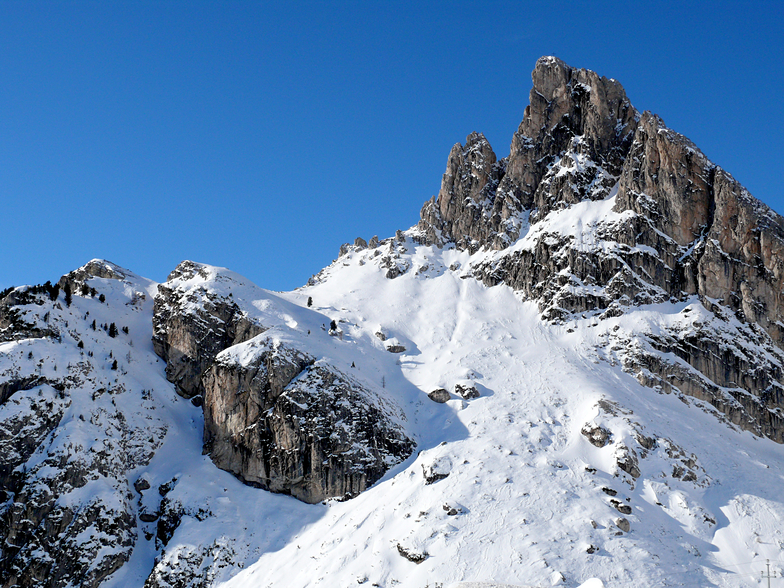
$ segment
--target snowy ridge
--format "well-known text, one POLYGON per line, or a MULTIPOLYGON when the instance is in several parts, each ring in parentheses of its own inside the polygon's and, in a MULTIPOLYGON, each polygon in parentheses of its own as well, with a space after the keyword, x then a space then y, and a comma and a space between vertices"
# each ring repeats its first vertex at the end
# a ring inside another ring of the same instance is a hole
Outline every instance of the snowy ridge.
POLYGON ((655 115, 634 110, 619 83, 547 56, 536 63, 529 107, 505 159, 498 160, 483 135, 474 132, 451 150, 438 198, 425 203, 418 226, 382 241, 358 239, 299 290, 270 293, 230 270, 185 260, 159 285, 109 262, 94 260, 52 283, 0 292, 0 587, 292 587, 347 586, 439 588, 687 586, 758 587, 761 564, 769 558, 776 573, 784 571, 781 486, 784 467, 784 222, 655 115))
MULTIPOLYGON (((121 358, 118 371, 95 367, 112 387, 125 389, 96 399, 68 390, 73 427, 58 429, 57 437, 74 440, 91 434, 84 429, 110 396, 138 438, 155 440, 144 447, 153 455, 129 467, 123 502, 135 518, 133 549, 123 551, 129 559, 105 585, 143 585, 164 586, 195 579, 208 585, 249 586, 363 584, 420 586, 490 580, 511 585, 575 585, 598 577, 608 586, 664 583, 666 578, 724 586, 752 586, 753 561, 776 557, 784 536, 769 522, 784 515, 773 473, 784 466, 780 446, 720 423, 707 405, 644 388, 620 366, 604 360, 607 334, 640 331, 640 320, 650 326, 683 312, 687 304, 650 306, 607 321, 577 317, 563 325, 542 323, 536 304, 521 301, 508 286, 488 287, 464 275, 483 254, 421 246, 408 238, 383 244, 412 269, 390 280, 384 262, 370 250, 352 250, 323 272, 317 284, 286 294, 266 293, 241 280, 216 279, 244 306, 280 322, 258 337, 294 337, 312 353, 328 350, 332 361, 356 365, 357 376, 378 384, 404 410, 406 426, 422 450, 352 501, 311 505, 243 485, 201 455, 201 411, 176 395, 152 349, 137 333, 150 332, 150 298, 129 307, 129 293, 145 289, 114 280, 90 279, 108 303, 76 295, 71 306, 30 305, 29 311, 54 313, 85 341, 92 331, 84 313, 103 321, 106 309, 121 310, 135 344, 95 331, 95 341, 121 358), (468 402, 456 396, 443 405, 427 398, 429 390, 471 382, 482 395, 468 402), (587 426, 609 431, 607 444, 598 448, 582 431, 587 426), (406 352, 392 355, 375 333, 380 331, 406 345, 406 352), (344 333, 342 341, 320 329, 328 319, 337 321, 344 333), (178 520, 168 538, 161 520, 178 520), (126 348, 137 354, 127 366, 122 360, 126 348), (402 556, 400 550, 423 559, 419 565, 402 556), (156 521, 144 522, 142 514, 159 515, 156 521)), ((4 343, 4 369, 24 373, 27 351, 80 355, 74 339, 72 350, 47 338, 4 343)), ((15 392, 2 408, 19 416, 39 394, 36 388, 15 392)), ((42 369, 54 380, 65 356, 49 356, 42 369)), ((66 494, 81 504, 103 494, 86 486, 81 494, 66 494)), ((708 318, 693 300, 691 324, 708 318)), ((253 339, 225 352, 242 356, 253 339)), ((32 472, 40 456, 23 466, 32 472)))

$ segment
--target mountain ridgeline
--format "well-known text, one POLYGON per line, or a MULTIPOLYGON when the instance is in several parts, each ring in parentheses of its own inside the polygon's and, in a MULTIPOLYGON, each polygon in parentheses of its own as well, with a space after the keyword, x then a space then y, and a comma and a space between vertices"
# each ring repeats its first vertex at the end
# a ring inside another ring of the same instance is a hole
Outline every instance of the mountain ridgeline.
MULTIPOLYGON (((333 584, 422 585, 442 576, 461 579, 480 562, 525 562, 526 584, 576 584, 579 571, 619 586, 651 581, 622 542, 637 524, 650 537, 673 533, 671 545, 688 545, 677 533, 688 527, 695 543, 712 540, 719 517, 701 494, 720 476, 710 455, 700 462, 689 433, 674 423, 683 413, 719 429, 713 437, 784 443, 784 221, 653 113, 636 111, 618 82, 545 56, 535 64, 530 100, 506 158, 498 159, 483 134, 473 133, 450 151, 439 194, 423 205, 417 225, 382 241, 358 239, 302 288, 290 293, 267 292, 230 270, 183 260, 160 285, 104 260, 93 260, 52 284, 7 289, 0 293, 0 587, 211 586, 237 578, 256 560, 286 552, 293 562, 235 585, 282 585, 312 585, 296 568, 336 574, 333 584), (460 546, 497 512, 519 521, 526 547, 449 551, 440 538, 454 537, 460 546), (573 549, 582 528, 551 522, 554 511, 574 509, 574 495, 591 514, 586 550, 573 549), (634 415, 621 405, 639 400, 679 415, 669 421, 634 415), (601 550, 617 554, 617 567, 573 559, 601 550), (554 480, 572 491, 513 494, 522 483, 544 488, 554 480), (536 533, 562 533, 565 547, 545 548, 536 533), (338 569, 320 555, 351 543, 338 569), (640 514, 668 508, 666 518, 640 514)), ((697 549, 662 556, 680 570, 697 549)))

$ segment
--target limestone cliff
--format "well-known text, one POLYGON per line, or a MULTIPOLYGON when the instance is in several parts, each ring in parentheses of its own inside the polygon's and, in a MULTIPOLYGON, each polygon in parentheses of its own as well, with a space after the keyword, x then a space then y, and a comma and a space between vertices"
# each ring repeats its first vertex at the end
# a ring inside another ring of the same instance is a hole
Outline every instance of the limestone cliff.
POLYGON ((765 356, 775 358, 760 377, 745 377, 756 361, 737 341, 724 335, 736 326, 704 331, 696 337, 687 332, 650 340, 659 353, 674 353, 694 369, 684 370, 657 359, 656 368, 640 379, 707 400, 740 425, 783 442, 781 364, 784 341, 784 219, 751 196, 736 180, 709 160, 690 140, 667 128, 659 116, 634 110, 620 84, 587 70, 573 68, 554 57, 542 57, 535 66, 530 101, 506 159, 498 160, 483 135, 474 133, 451 150, 439 195, 423 206, 417 240, 442 245, 451 241, 460 249, 499 251, 484 256, 471 266, 470 274, 488 285, 506 284, 537 301, 545 319, 561 321, 576 313, 614 316, 631 306, 685 300, 694 295, 718 317, 742 323, 742 341, 765 350, 765 356))
POLYGON ((377 481, 392 466, 409 457, 415 445, 397 421, 402 411, 389 401, 385 403, 369 385, 351 376, 309 349, 317 339, 329 350, 335 342, 318 328, 319 323, 330 323, 324 316, 308 310, 314 323, 311 330, 295 326, 283 300, 265 292, 235 273, 188 261, 181 263, 158 288, 153 319, 155 351, 166 361, 166 374, 181 395, 204 406, 204 450, 218 467, 231 472, 247 483, 277 492, 287 493, 307 502, 318 502, 329 497, 352 497, 377 481))

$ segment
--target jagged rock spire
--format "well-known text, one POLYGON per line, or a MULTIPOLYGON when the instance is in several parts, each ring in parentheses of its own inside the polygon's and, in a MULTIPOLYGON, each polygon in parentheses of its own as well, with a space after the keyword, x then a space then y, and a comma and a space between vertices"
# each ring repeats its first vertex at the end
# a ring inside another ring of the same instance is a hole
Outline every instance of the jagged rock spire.
POLYGON ((572 68, 555 57, 539 58, 532 75, 533 86, 523 120, 513 137, 508 158, 498 161, 484 136, 475 132, 468 136, 465 146, 456 144, 450 154, 438 197, 425 204, 422 210, 420 227, 430 242, 454 241, 461 247, 474 249, 485 246, 500 250, 517 239, 529 211, 537 210, 540 216, 563 202, 567 204, 587 198, 595 199, 606 196, 619 174, 639 117, 619 83, 597 75, 589 70, 572 68), (584 186, 592 184, 595 189, 586 194, 563 189, 576 183, 567 181, 572 173, 562 174, 559 182, 546 181, 548 172, 563 159, 563 169, 579 166, 584 186))
MULTIPOLYGON (((667 128, 661 118, 649 112, 637 113, 619 83, 588 70, 572 68, 556 57, 542 57, 533 71, 531 97, 506 159, 497 161, 483 135, 473 134, 452 149, 439 196, 424 205, 419 225, 422 240, 433 243, 454 242, 459 249, 504 249, 522 237, 526 243, 478 262, 470 272, 487 285, 504 283, 538 303, 544 318, 559 321, 577 313, 594 313, 605 318, 623 314, 628 307, 685 300, 695 295, 724 322, 733 316, 745 331, 745 337, 772 358, 780 355, 784 339, 784 219, 751 196, 737 181, 707 158, 690 140, 667 128), (583 225, 583 219, 574 214, 560 224, 552 213, 585 202, 612 198, 611 205, 584 230, 563 229, 583 225)), ((779 412, 784 406, 781 369, 775 360, 760 367, 760 359, 718 335, 680 333, 651 343, 656 349, 677 355, 697 372, 693 372, 649 357, 640 363, 641 382, 664 389, 675 384, 680 391, 711 403, 739 425, 784 442, 784 425, 779 412)))

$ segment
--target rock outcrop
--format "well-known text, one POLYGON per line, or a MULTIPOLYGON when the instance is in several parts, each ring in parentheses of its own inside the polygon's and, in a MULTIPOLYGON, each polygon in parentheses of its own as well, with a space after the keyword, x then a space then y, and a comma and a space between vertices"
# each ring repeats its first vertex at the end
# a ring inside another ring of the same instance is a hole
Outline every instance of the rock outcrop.
POLYGON ((684 301, 696 295, 705 307, 724 319, 762 327, 744 330, 745 342, 779 359, 765 369, 755 370, 745 352, 714 331, 695 336, 652 337, 656 358, 672 352, 694 369, 681 369, 673 363, 648 359, 624 363, 645 383, 676 389, 709 402, 741 426, 783 442, 784 432, 779 414, 782 409, 781 349, 784 344, 784 219, 754 198, 726 172, 708 160, 691 141, 667 128, 658 115, 634 110, 619 83, 583 69, 573 69, 554 57, 542 57, 535 66, 529 107, 512 141, 509 158, 497 161, 484 136, 474 133, 451 151, 439 195, 424 205, 416 239, 429 244, 455 243, 459 249, 498 251, 471 266, 471 275, 489 285, 506 284, 537 302, 546 320, 561 321, 573 315, 617 316, 633 305, 684 301))
POLYGON ((573 69, 555 57, 543 57, 537 63, 532 75, 533 86, 523 120, 513 138, 508 158, 498 161, 484 135, 473 133, 467 137, 465 146, 458 144, 452 148, 438 197, 423 205, 419 227, 428 242, 454 241, 461 248, 477 249, 484 246, 500 250, 517 240, 530 212, 541 218, 552 209, 585 199, 602 199, 608 194, 620 172, 633 137, 639 116, 628 100, 621 84, 584 69, 573 69))
POLYGON ((202 402, 205 419, 204 450, 218 467, 231 472, 248 484, 291 495, 306 502, 318 502, 330 497, 352 497, 376 482, 392 466, 409 457, 415 445, 399 424, 400 411, 366 386, 319 357, 297 348, 296 337, 284 344, 274 338, 291 332, 285 319, 279 319, 270 300, 254 300, 264 293, 241 277, 228 271, 187 261, 180 264, 159 289, 155 301, 153 344, 157 353, 166 360, 166 374, 182 396, 202 402), (258 305, 268 309, 268 322, 257 312, 258 305))
POLYGON ((202 376, 212 363, 218 353, 230 346, 247 340, 264 331, 265 327, 248 318, 231 295, 224 296, 201 287, 198 282, 209 279, 206 266, 185 260, 169 275, 166 283, 160 284, 154 302, 153 329, 153 343, 155 351, 166 363, 167 378, 174 383, 178 392, 187 399, 203 395, 202 376))
MULTIPOLYGON (((124 375, 110 368, 109 341, 117 342, 117 349, 131 349, 126 341, 116 341, 99 327, 91 329, 89 312, 99 313, 106 307, 87 293, 78 309, 64 301, 64 293, 49 285, 18 288, 0 300, 0 323, 4 325, 7 343, 0 358, 0 554, 0 587, 63 587, 72 586, 97 587, 129 560, 136 541, 137 522, 129 472, 147 464, 167 431, 152 416, 150 406, 125 414, 117 407, 135 403, 138 395, 129 393, 124 375)), ((145 288, 136 282, 119 283, 127 277, 111 264, 94 261, 60 279, 60 283, 90 282, 108 291, 112 287, 97 283, 117 280, 115 301, 132 302, 121 293, 145 288)), ((121 303, 117 320, 135 311, 121 303)))
POLYGON ((204 405, 205 421, 204 445, 216 465, 235 474, 247 483, 277 492, 290 494, 303 501, 313 503, 329 497, 353 497, 381 478, 390 466, 406 459, 413 451, 414 443, 407 438, 391 406, 384 406, 376 395, 358 381, 305 353, 261 337, 220 355, 204 376, 206 392, 204 405))

